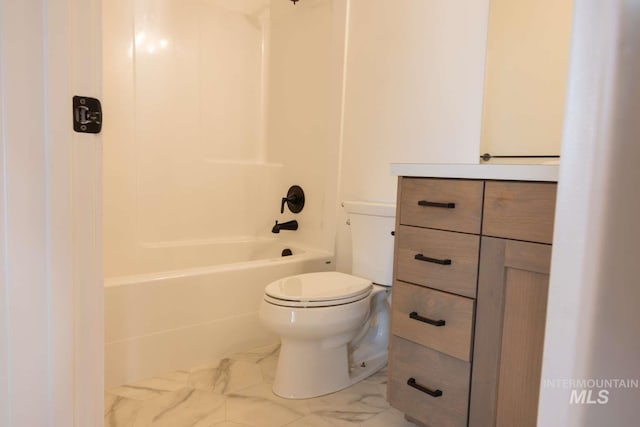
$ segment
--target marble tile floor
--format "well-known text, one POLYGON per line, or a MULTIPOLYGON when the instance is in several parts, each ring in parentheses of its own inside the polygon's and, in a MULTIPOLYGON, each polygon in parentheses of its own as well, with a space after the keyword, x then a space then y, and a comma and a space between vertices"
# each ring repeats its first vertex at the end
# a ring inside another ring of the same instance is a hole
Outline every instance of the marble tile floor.
POLYGON ((299 400, 282 399, 274 395, 271 390, 277 360, 278 346, 272 346, 238 354, 186 371, 179 371, 105 391, 105 427, 285 427, 416 427, 404 419, 404 415, 388 405, 386 398, 386 370, 381 371, 364 381, 336 393, 311 399, 299 400))

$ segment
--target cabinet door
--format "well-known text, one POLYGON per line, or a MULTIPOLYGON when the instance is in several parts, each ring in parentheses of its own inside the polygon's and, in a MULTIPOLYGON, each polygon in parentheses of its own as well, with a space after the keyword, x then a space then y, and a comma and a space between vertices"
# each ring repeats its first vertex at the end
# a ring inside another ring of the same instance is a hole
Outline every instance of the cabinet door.
POLYGON ((542 358, 551 253, 551 245, 531 243, 486 237, 482 237, 477 302, 473 372, 472 376, 469 426, 474 427, 498 426, 503 427, 524 427, 536 425, 542 358))

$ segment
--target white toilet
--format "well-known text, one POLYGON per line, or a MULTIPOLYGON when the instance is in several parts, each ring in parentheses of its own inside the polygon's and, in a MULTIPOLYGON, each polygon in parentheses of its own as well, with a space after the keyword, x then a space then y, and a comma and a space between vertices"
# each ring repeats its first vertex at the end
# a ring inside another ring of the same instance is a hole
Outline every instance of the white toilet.
POLYGON ((281 348, 273 388, 274 393, 282 397, 296 399, 309 398, 334 392, 347 387, 370 376, 386 364, 388 355, 389 321, 389 296, 392 283, 393 237, 395 206, 390 204, 359 202, 345 202, 344 206, 349 215, 352 239, 352 275, 336 272, 319 272, 286 277, 267 285, 259 316, 265 326, 281 336, 281 348))

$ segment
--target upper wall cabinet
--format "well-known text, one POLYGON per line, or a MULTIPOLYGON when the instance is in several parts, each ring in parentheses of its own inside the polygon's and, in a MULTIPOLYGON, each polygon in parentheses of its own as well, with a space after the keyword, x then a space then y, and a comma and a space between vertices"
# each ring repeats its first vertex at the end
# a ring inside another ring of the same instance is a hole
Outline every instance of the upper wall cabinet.
POLYGON ((523 155, 559 155, 563 128, 566 86, 568 73, 573 0, 491 0, 486 64, 481 153, 512 156, 523 155))

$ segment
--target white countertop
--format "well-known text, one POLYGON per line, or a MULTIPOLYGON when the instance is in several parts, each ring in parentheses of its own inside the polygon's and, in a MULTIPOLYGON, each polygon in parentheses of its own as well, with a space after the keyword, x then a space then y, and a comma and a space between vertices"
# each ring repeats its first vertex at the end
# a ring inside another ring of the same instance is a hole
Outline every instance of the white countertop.
POLYGON ((535 164, 436 164, 414 163, 391 163, 391 174, 395 176, 427 177, 438 178, 456 178, 479 179, 506 180, 531 181, 540 181, 557 182, 558 178, 559 165, 535 164))

